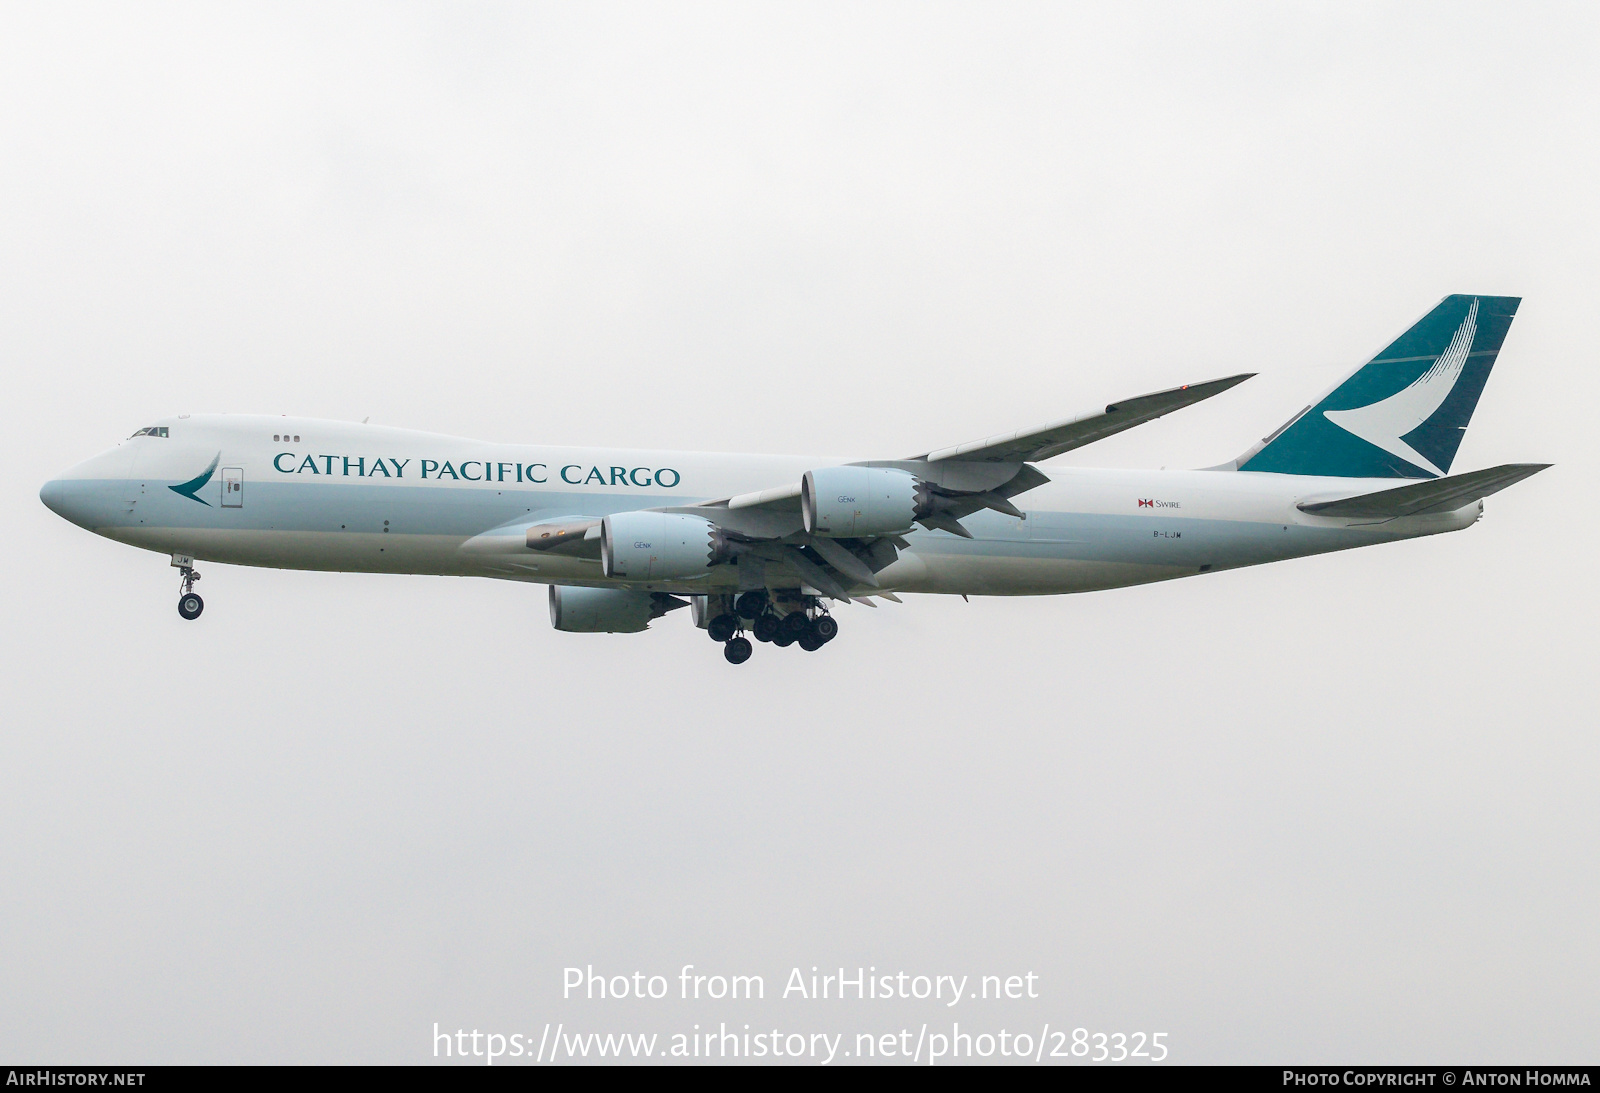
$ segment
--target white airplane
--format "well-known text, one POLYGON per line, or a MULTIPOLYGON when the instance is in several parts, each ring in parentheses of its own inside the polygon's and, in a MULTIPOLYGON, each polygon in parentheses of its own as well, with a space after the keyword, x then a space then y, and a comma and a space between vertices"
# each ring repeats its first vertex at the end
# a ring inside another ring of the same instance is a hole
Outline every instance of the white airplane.
POLYGON ((1481 518, 1483 498, 1549 466, 1516 463, 1452 476, 1449 469, 1520 299, 1454 294, 1293 419, 1229 464, 1190 472, 1036 467, 1037 463, 1221 393, 1250 377, 1237 375, 1112 403, 1099 412, 899 459, 861 461, 489 443, 365 424, 269 416, 181 415, 151 426, 44 485, 40 499, 57 514, 106 538, 169 555, 181 578, 179 613, 187 620, 202 614, 195 560, 277 568, 479 576, 548 584, 552 623, 566 632, 639 632, 664 613, 685 605, 735 665, 750 658, 755 640, 816 650, 838 634, 830 603, 912 594, 1047 595, 1134 585, 1466 528, 1481 518))

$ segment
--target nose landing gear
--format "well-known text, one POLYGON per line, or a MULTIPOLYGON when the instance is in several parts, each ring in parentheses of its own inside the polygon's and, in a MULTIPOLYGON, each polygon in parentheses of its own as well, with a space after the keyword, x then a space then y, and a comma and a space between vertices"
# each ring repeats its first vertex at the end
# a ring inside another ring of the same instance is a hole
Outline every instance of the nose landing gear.
POLYGON ((197 619, 203 611, 204 603, 202 598, 193 591, 193 587, 202 575, 188 565, 180 567, 181 584, 178 610, 181 617, 191 621, 197 619))

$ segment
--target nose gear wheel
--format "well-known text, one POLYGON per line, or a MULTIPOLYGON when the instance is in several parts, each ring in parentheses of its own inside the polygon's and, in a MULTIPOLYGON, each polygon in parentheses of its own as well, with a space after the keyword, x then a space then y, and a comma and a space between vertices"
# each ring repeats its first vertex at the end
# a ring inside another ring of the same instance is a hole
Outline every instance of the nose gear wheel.
POLYGON ((193 586, 202 577, 199 572, 188 566, 182 566, 180 570, 180 594, 178 609, 180 616, 186 620, 192 621, 198 618, 203 611, 204 603, 202 598, 193 591, 193 586))

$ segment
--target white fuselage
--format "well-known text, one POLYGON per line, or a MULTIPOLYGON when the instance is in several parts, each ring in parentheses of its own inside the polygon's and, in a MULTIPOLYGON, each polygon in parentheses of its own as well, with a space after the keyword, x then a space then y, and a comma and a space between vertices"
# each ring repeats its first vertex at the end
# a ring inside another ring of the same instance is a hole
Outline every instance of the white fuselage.
MULTIPOLYGON (((471 575, 558 584, 626 587, 684 593, 726 592, 736 576, 718 572, 676 583, 607 581, 597 560, 529 550, 524 533, 531 523, 695 503, 797 482, 805 471, 848 460, 488 443, 415 431, 321 420, 239 415, 197 415, 163 421, 168 436, 136 436, 64 473, 40 491, 45 503, 69 520, 106 537, 144 549, 239 565, 318 570, 471 575)), ((1447 513, 1382 521, 1315 517, 1296 508, 1300 501, 1346 496, 1394 486, 1394 480, 1339 479, 1263 473, 1086 469, 1045 468, 1051 482, 1013 498, 1026 520, 986 510, 963 519, 974 538, 920 529, 904 536, 910 547, 877 578, 888 591, 990 595, 1057 594, 1143 583, 1465 528, 1481 515, 1481 501, 1447 513)))

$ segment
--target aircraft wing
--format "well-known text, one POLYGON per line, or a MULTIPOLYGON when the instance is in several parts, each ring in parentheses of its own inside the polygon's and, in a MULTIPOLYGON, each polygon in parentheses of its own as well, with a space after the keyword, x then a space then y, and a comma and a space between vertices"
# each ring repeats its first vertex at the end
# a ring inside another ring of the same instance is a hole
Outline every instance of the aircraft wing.
MULTIPOLYGON (((907 473, 916 483, 914 522, 928 528, 971 539, 960 519, 987 508, 1021 520, 1026 515, 1008 499, 1048 482, 1048 476, 1029 464, 1087 444, 1219 394, 1254 375, 1242 374, 1119 401, 1097 412, 900 460, 869 461, 851 466, 907 473)), ((663 510, 703 517, 739 544, 737 549, 765 564, 784 567, 826 595, 850 599, 852 589, 879 587, 875 574, 892 563, 906 544, 902 526, 851 538, 808 534, 802 512, 802 484, 797 481, 735 496, 663 510)), ((550 549, 581 549, 582 537, 594 534, 576 523, 571 528, 549 529, 550 549)))
POLYGON ((1296 507, 1309 514, 1333 517, 1390 519, 1402 517, 1452 511, 1515 484, 1546 468, 1550 464, 1509 464, 1477 471, 1418 482, 1413 484, 1351 497, 1319 502, 1303 502, 1296 507))
MULTIPOLYGON (((905 468, 959 492, 991 492, 1003 499, 1047 482, 1048 478, 1023 464, 1040 461, 1125 430, 1222 393, 1256 374, 1246 373, 1131 398, 1107 405, 1103 410, 1044 425, 937 450, 903 460, 869 462, 868 466, 905 468), (976 469, 964 475, 955 467, 932 468, 934 464, 1011 464, 1009 471, 1001 468, 976 469)), ((797 482, 703 503, 707 506, 735 510, 759 510, 798 513, 801 488, 797 482)))
POLYGON ((1246 373, 1140 396, 1109 404, 1101 411, 929 452, 912 458, 932 462, 955 460, 983 462, 1036 462, 1069 451, 1217 395, 1252 377, 1255 373, 1246 373))

